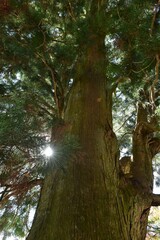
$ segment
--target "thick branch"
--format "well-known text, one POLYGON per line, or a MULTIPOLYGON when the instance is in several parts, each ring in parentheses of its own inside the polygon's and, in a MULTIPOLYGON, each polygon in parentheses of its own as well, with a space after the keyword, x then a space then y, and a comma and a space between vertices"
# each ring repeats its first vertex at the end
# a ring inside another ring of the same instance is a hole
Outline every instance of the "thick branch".
POLYGON ((55 73, 51 66, 47 63, 46 59, 38 53, 37 52, 36 56, 41 59, 41 60, 47 68, 49 71, 51 75, 52 82, 53 82, 54 98, 55 103, 57 107, 58 115, 59 116, 60 116, 59 105, 59 101, 57 93, 57 86, 58 88, 57 79, 55 77, 55 73))
POLYGON ((155 126, 150 123, 144 122, 139 122, 136 127, 135 132, 136 133, 140 135, 140 134, 144 135, 147 134, 145 135, 150 134, 151 134, 151 133, 159 131, 159 128, 156 126, 155 126))
POLYGON ((153 179, 152 160, 153 153, 151 151, 151 143, 149 147, 149 141, 154 132, 158 131, 158 127, 152 123, 148 122, 147 115, 148 115, 147 108, 140 102, 138 105, 137 120, 137 124, 133 134, 133 178, 143 186, 143 188, 147 189, 149 192, 152 188, 153 179))
POLYGON ((150 35, 152 36, 155 24, 158 12, 159 12, 160 0, 158 0, 157 4, 156 5, 155 7, 154 5, 154 11, 152 20, 151 24, 150 35))
POLYGON ((148 114, 147 109, 143 106, 142 102, 138 102, 137 117, 137 124, 141 122, 148 122, 147 119, 148 114))
POLYGON ((148 141, 150 151, 152 155, 152 158, 158 153, 160 152, 160 139, 155 137, 151 138, 153 139, 150 139, 149 143, 148 141))
POLYGON ((153 194, 152 197, 153 197, 152 200, 152 204, 150 205, 155 206, 160 206, 160 194, 153 194))

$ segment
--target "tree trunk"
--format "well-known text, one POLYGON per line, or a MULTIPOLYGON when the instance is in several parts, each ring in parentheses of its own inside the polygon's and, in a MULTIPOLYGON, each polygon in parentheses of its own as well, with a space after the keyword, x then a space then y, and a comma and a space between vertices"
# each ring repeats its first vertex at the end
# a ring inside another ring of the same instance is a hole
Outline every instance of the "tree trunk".
POLYGON ((46 177, 42 188, 40 201, 38 205, 37 212, 29 235, 26 240, 106 240, 141 240, 145 239, 148 214, 151 203, 150 194, 145 190, 131 178, 127 178, 119 175, 119 153, 117 140, 112 128, 112 97, 110 88, 107 82, 105 73, 106 59, 104 40, 105 34, 97 34, 95 30, 88 31, 88 39, 86 39, 86 43, 82 48, 82 53, 78 64, 76 80, 72 88, 65 115, 65 122, 71 126, 70 132, 79 140, 81 147, 81 151, 72 158, 68 160, 68 164, 65 172, 58 170, 50 171, 46 177))

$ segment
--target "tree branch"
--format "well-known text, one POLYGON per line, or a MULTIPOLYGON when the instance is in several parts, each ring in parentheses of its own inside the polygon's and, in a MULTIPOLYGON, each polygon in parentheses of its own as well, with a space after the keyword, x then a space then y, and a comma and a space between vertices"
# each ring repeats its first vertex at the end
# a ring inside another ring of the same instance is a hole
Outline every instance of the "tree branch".
POLYGON ((148 143, 149 144, 149 148, 152 155, 152 158, 158 153, 160 152, 160 139, 156 137, 154 137, 150 139, 148 143))
POLYGON ((157 16, 157 15, 159 8, 160 4, 160 0, 158 0, 158 4, 157 2, 156 6, 154 6, 154 11, 152 21, 151 23, 150 36, 152 36, 154 28, 155 23, 157 16))
POLYGON ((37 52, 36 56, 41 59, 41 60, 48 69, 51 75, 51 76, 53 83, 54 97, 55 103, 57 107, 58 116, 60 115, 59 110, 59 103, 57 93, 57 81, 56 83, 55 75, 53 70, 48 64, 46 60, 47 59, 42 58, 44 57, 42 56, 38 53, 37 52))
POLYGON ((23 194, 28 191, 35 186, 41 186, 43 183, 43 179, 42 178, 38 179, 34 179, 30 181, 26 181, 26 182, 24 181, 20 183, 14 184, 13 185, 11 184, 5 185, 6 189, 9 189, 7 192, 7 190, 3 193, 2 194, 1 198, 0 199, 0 207, 7 202, 9 198, 15 196, 15 197, 20 196, 21 196, 21 199, 23 194))
POLYGON ((75 23, 76 19, 73 9, 71 2, 69 0, 67 1, 68 3, 68 8, 67 9, 69 14, 71 18, 75 23))
POLYGON ((126 122, 130 120, 130 118, 132 118, 134 113, 133 113, 128 117, 127 117, 123 123, 119 128, 114 131, 117 132, 126 124, 126 122))
POLYGON ((160 194, 153 194, 152 197, 152 201, 151 206, 160 206, 160 194))
POLYGON ((151 134, 151 133, 159 131, 159 128, 156 126, 154 126, 150 123, 145 122, 141 121, 143 122, 139 122, 136 127, 135 132, 136 133, 140 135, 140 134, 144 135, 147 134, 151 134))

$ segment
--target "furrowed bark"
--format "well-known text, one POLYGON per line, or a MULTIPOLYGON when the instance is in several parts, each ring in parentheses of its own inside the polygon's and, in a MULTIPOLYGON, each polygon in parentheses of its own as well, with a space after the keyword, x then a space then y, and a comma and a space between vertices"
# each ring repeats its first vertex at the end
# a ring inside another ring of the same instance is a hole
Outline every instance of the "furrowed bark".
MULTIPOLYGON (((42 189, 40 201, 37 209, 37 213, 27 240, 90 240, 145 240, 148 215, 152 200, 150 192, 151 182, 152 178, 150 156, 145 148, 142 153, 139 147, 144 147, 146 142, 143 137, 143 131, 137 127, 134 134, 133 144, 134 164, 133 178, 127 178, 123 175, 119 175, 119 151, 116 136, 112 128, 112 95, 106 79, 106 57, 104 39, 105 41, 105 33, 99 34, 99 23, 97 26, 95 17, 93 22, 88 21, 88 30, 85 41, 81 47, 81 55, 78 62, 76 78, 72 88, 65 113, 65 121, 70 127, 70 133, 78 139, 81 146, 81 151, 72 158, 68 160, 68 165, 64 172, 60 170, 48 172, 42 189), (147 169, 145 163, 150 164, 147 169), (140 168, 142 163, 144 169, 140 168), (146 179, 149 173, 149 180, 146 179), (140 169, 137 174, 136 169, 140 169), (144 179, 144 182, 140 182, 144 179)), ((96 10, 100 15, 103 1, 93 1, 91 15, 96 10), (98 6, 98 11, 95 7, 98 6)))
POLYGON ((52 177, 47 177, 42 190, 41 199, 38 208, 36 218, 27 240, 36 239, 73 240, 80 239, 86 240, 91 239, 107 239, 123 239, 120 221, 116 221, 113 226, 113 221, 117 218, 118 212, 117 200, 118 178, 118 149, 116 137, 112 130, 111 124, 111 105, 107 106, 106 91, 105 58, 104 36, 97 36, 92 32, 89 36, 88 42, 92 42, 92 44, 88 44, 84 46, 84 52, 79 61, 79 66, 77 70, 77 77, 72 90, 65 115, 65 120, 70 126, 71 130, 71 134, 75 135, 79 140, 82 149, 81 156, 76 156, 68 163, 68 167, 65 173, 59 172, 53 191, 49 190, 50 194, 49 200, 44 200, 47 205, 45 212, 43 208, 44 189, 48 186, 54 186, 50 181, 52 177))
POLYGON ((153 197, 152 202, 152 206, 160 206, 160 194, 153 194, 152 197, 153 197))
POLYGON ((152 192, 153 188, 153 178, 152 159, 152 155, 149 146, 149 141, 150 137, 153 133, 155 131, 155 127, 150 124, 147 119, 148 113, 147 114, 147 109, 141 104, 143 103, 139 103, 138 108, 137 118, 137 122, 136 127, 133 134, 133 178, 136 184, 143 188, 146 192, 152 192))

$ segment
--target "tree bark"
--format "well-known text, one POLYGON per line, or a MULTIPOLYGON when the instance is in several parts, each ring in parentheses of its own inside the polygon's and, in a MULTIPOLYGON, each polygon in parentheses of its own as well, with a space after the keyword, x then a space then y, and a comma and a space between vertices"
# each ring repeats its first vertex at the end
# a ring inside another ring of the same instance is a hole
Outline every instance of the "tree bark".
POLYGON ((41 193, 41 196, 34 222, 27 240, 90 240, 130 240, 141 240, 145 239, 148 215, 152 200, 149 191, 145 189, 139 184, 137 179, 129 179, 119 174, 119 151, 116 136, 112 128, 112 98, 109 86, 109 82, 107 82, 105 73, 106 59, 104 40, 106 34, 97 34, 96 30, 96 26, 89 26, 88 33, 88 38, 82 48, 82 53, 79 59, 76 80, 72 88, 65 113, 65 122, 71 126, 70 133, 80 140, 81 151, 72 158, 68 160, 68 164, 65 172, 58 170, 50 171, 46 177, 41 193))
POLYGON ((160 206, 160 194, 153 194, 152 206, 160 206))

